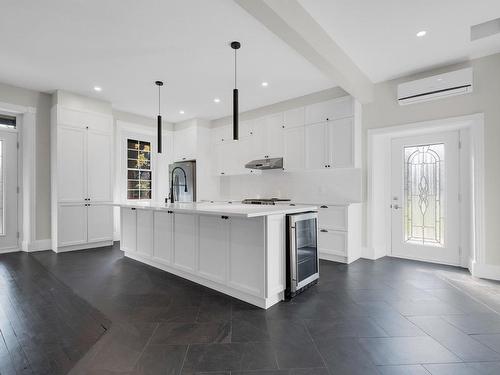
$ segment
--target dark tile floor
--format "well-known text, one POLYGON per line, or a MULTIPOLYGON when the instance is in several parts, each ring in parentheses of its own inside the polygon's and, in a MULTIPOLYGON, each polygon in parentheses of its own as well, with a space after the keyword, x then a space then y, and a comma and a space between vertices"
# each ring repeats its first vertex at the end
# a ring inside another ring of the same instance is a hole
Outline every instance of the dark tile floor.
MULTIPOLYGON (((28 256, 17 254, 8 257, 22 257, 30 259, 34 270, 39 262, 52 274, 111 320, 111 328, 87 353, 72 370, 71 374, 191 374, 198 373, 262 375, 409 374, 500 374, 500 316, 495 312, 500 304, 500 284, 475 280, 461 269, 390 258, 374 261, 360 260, 348 266, 330 262, 321 262, 321 278, 318 284, 288 303, 283 302, 265 311, 126 258, 116 247, 61 254, 43 252, 28 256)), ((0 352, 0 362, 6 356, 0 352)), ((0 257, 0 265, 6 261, 0 257)))

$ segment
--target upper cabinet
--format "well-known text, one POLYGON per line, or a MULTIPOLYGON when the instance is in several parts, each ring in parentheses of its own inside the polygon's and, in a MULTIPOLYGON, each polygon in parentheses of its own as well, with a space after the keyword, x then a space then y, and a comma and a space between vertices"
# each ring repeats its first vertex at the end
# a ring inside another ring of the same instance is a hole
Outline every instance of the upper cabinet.
POLYGON ((196 159, 197 150, 198 130, 196 125, 192 125, 190 126, 184 126, 178 129, 175 129, 173 137, 174 142, 174 161, 179 161, 192 160, 196 159))
POLYGON ((353 99, 349 96, 313 104, 305 107, 305 124, 310 124, 334 120, 353 116, 354 112, 353 99))
POLYGON ((352 97, 347 96, 331 100, 293 109, 259 118, 240 122, 239 135, 239 142, 232 141, 232 124, 211 129, 212 142, 216 161, 216 175, 229 175, 261 172, 257 171, 244 170, 244 164, 253 159, 259 159, 283 157, 285 171, 292 171, 337 168, 354 168, 355 142, 355 104, 352 97))

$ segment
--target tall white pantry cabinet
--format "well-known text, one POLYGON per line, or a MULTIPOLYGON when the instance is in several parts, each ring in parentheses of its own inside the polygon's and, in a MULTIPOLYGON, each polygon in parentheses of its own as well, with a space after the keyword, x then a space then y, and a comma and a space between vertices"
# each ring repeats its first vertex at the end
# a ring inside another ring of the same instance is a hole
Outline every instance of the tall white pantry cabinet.
POLYGON ((68 108, 57 104, 52 108, 51 139, 52 241, 52 249, 57 252, 112 245, 113 237, 113 209, 110 204, 113 200, 113 119, 111 115, 68 108))

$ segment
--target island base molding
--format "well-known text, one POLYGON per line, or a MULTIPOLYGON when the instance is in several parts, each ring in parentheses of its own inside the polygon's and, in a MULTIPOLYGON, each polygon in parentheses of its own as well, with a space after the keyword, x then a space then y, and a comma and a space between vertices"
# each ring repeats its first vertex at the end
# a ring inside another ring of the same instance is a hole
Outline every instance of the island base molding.
POLYGON ((218 283, 182 270, 170 266, 159 261, 156 261, 146 257, 134 253, 126 252, 123 254, 129 258, 170 273, 193 282, 243 301, 264 309, 266 309, 283 300, 284 298, 284 293, 283 291, 272 294, 266 298, 258 297, 230 287, 218 283))

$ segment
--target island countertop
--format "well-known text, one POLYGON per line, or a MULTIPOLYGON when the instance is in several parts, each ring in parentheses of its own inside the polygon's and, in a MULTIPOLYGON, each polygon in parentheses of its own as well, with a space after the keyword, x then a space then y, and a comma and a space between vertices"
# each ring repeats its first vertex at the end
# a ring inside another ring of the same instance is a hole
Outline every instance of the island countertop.
POLYGON ((236 217, 243 217, 247 218, 267 216, 281 214, 291 214, 309 211, 317 211, 318 207, 313 205, 298 205, 294 206, 276 205, 257 205, 237 203, 203 202, 181 203, 178 202, 174 203, 137 202, 116 202, 111 204, 120 207, 155 210, 166 211, 171 211, 181 213, 203 214, 212 215, 220 215, 236 217))

